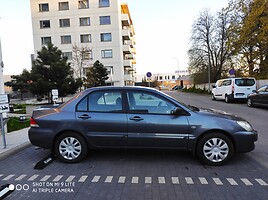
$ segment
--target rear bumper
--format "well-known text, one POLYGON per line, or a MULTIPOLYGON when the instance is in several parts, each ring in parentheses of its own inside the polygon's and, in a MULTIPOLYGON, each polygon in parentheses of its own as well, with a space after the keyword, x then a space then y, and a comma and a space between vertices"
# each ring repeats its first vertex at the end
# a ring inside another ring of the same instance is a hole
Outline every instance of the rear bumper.
POLYGON ((31 127, 28 132, 28 136, 30 141, 32 145, 44 148, 45 149, 51 149, 53 148, 53 144, 54 136, 53 132, 49 130, 40 128, 31 127))
POLYGON ((235 144, 236 152, 239 153, 244 153, 249 152, 255 149, 255 143, 258 139, 258 135, 256 131, 249 132, 243 131, 239 132, 236 132, 234 135, 235 144))

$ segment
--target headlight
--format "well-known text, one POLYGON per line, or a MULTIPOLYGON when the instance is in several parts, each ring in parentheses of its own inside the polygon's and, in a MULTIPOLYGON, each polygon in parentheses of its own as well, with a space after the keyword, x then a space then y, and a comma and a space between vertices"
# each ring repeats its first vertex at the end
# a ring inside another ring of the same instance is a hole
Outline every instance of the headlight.
POLYGON ((253 129, 251 125, 247 122, 245 121, 237 121, 238 124, 247 131, 252 131, 253 129))

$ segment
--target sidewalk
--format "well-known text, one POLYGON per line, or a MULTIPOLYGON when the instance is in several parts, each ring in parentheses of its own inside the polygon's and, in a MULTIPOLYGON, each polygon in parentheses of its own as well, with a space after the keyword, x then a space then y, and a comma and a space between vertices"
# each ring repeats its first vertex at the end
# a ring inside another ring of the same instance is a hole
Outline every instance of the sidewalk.
POLYGON ((4 150, 3 146, 4 148, 3 142, 2 135, 0 135, 0 160, 2 160, 17 152, 18 152, 27 147, 31 145, 29 140, 28 137, 28 132, 29 128, 25 128, 17 131, 14 131, 9 133, 5 133, 6 143, 6 147, 4 150))

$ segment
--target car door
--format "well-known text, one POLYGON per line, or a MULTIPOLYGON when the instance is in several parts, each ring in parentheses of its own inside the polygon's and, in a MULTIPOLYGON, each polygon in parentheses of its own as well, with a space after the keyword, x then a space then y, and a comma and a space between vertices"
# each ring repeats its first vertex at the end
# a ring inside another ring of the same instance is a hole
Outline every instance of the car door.
POLYGON ((172 115, 171 112, 172 110, 176 109, 176 105, 175 105, 164 98, 155 94, 149 92, 135 91, 130 91, 126 93, 129 105, 129 111, 127 115, 128 125, 128 146, 133 147, 148 147, 155 148, 153 147, 164 148, 178 148, 183 149, 187 147, 189 128, 188 121, 186 116, 180 116, 172 115))
POLYGON ((97 147, 121 147, 125 146, 127 137, 127 125, 126 114, 123 107, 123 97, 121 91, 111 91, 97 91, 89 94, 79 102, 76 108, 76 117, 77 123, 80 128, 87 138, 90 144, 97 147))
POLYGON ((258 92, 255 97, 254 102, 257 104, 264 105, 268 105, 268 86, 264 86, 260 88, 259 88, 258 92))

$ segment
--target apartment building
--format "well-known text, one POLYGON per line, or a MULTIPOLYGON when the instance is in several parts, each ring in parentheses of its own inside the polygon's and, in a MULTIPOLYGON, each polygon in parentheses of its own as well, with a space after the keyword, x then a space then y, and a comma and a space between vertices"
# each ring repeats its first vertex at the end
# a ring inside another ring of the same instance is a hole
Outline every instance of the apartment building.
POLYGON ((110 77, 107 81, 107 85, 123 86, 124 85, 134 85, 135 62, 135 33, 128 5, 124 3, 120 3, 120 0, 31 0, 31 8, 34 44, 35 56, 42 47, 50 42, 59 48, 68 59, 76 72, 82 66, 76 66, 74 46, 85 50, 83 58, 82 74, 75 73, 75 76, 85 76, 85 68, 90 67, 98 59, 107 69, 110 77))

